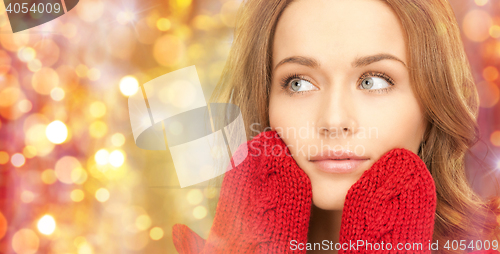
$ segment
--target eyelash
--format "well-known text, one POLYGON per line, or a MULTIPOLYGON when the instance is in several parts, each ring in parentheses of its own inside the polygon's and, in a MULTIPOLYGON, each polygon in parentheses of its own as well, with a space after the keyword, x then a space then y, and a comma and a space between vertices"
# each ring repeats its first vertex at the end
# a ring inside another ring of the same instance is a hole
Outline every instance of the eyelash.
MULTIPOLYGON (((370 77, 378 77, 382 78, 388 82, 390 86, 390 87, 385 88, 381 89, 364 89, 368 91, 368 92, 385 93, 389 92, 394 86, 395 84, 394 80, 384 72, 379 72, 369 71, 362 74, 358 81, 357 87, 359 87, 362 80, 363 81, 365 78, 370 77)), ((299 79, 307 81, 311 83, 312 83, 310 80, 297 73, 293 73, 288 75, 283 78, 282 79, 280 83, 282 87, 282 89, 286 92, 291 96, 297 94, 302 94, 311 91, 300 91, 296 92, 289 89, 289 85, 291 81, 295 79, 299 79)))

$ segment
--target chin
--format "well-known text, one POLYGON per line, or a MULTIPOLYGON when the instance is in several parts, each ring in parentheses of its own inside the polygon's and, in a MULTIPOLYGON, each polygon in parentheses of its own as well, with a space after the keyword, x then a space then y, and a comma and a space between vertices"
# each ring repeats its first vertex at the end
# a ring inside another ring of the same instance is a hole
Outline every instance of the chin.
POLYGON ((317 207, 324 210, 338 210, 342 211, 343 209, 344 204, 345 200, 345 195, 341 196, 342 195, 314 195, 314 190, 313 192, 313 204, 317 207))

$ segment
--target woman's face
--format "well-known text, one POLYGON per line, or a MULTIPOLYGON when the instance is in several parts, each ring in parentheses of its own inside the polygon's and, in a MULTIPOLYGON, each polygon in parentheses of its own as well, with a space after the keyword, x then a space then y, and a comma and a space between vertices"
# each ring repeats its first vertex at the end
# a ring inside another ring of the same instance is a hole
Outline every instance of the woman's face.
POLYGON ((286 8, 278 22, 273 44, 273 68, 269 115, 272 129, 277 131, 288 146, 295 160, 311 179, 314 204, 322 209, 341 210, 348 190, 374 162, 391 149, 403 147, 417 154, 425 129, 423 112, 410 85, 407 54, 403 30, 398 18, 391 8, 380 1, 370 0, 298 0, 286 8))

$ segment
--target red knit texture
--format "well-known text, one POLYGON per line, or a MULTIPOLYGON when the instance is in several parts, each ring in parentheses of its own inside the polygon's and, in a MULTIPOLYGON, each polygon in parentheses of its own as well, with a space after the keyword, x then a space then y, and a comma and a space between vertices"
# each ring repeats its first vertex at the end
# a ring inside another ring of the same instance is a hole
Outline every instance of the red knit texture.
POLYGON ((436 208, 436 194, 434 182, 424 162, 414 153, 405 149, 393 149, 376 161, 369 170, 365 171, 361 177, 348 191, 344 205, 341 224, 340 237, 340 243, 361 240, 365 242, 364 247, 360 247, 355 250, 340 251, 340 253, 357 253, 361 250, 365 253, 379 252, 384 245, 385 253, 400 253, 406 243, 411 243, 411 253, 424 253, 432 239, 434 220, 434 215, 436 208), (367 243, 373 244, 378 243, 383 245, 369 247, 367 243))
MULTIPOLYGON (((290 241, 295 240, 299 243, 306 243, 312 202, 312 190, 309 178, 298 166, 284 143, 274 130, 261 133, 246 143, 248 150, 248 154, 242 163, 235 168, 227 172, 224 178, 213 224, 206 241, 184 225, 176 224, 173 228, 173 241, 178 252, 182 254, 217 253, 306 253, 306 249, 291 251, 290 241)), ((339 251, 339 253, 429 253, 428 244, 432 239, 436 201, 436 195, 434 182, 424 163, 417 155, 406 149, 393 149, 376 161, 348 191, 343 210, 340 234, 340 243, 354 242, 361 240, 371 244, 392 243, 392 250, 379 250, 363 248, 339 251), (423 250, 399 251, 395 250, 397 243, 422 243, 423 250)), ((241 146, 232 158, 246 156, 245 150, 241 146)))
POLYGON ((241 145, 233 157, 247 156, 237 167, 226 173, 223 181, 213 224, 204 247, 200 248, 198 236, 184 225, 175 225, 173 229, 174 243, 179 253, 187 254, 196 253, 285 253, 291 240, 306 242, 312 201, 312 191, 310 181, 306 174, 298 166, 284 143, 274 131, 262 132, 247 143, 248 156, 241 145), (186 246, 186 239, 192 240, 192 245, 186 246))

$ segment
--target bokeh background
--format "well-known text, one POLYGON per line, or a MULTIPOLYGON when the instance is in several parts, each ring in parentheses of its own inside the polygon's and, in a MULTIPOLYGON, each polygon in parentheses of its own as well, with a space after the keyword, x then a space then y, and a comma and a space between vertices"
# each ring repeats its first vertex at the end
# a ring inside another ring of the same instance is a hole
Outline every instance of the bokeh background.
MULTIPOLYGON (((180 189, 169 151, 148 151, 139 149, 134 142, 128 115, 127 97, 141 90, 140 85, 169 72, 195 64, 207 101, 219 78, 231 45, 236 14, 240 1, 230 0, 81 0, 77 7, 62 17, 27 31, 12 34, 3 3, 0 7, 0 253, 32 254, 37 253, 85 254, 100 253, 176 253, 171 236, 172 226, 177 223, 186 224, 203 237, 207 237, 213 218, 210 207, 217 196, 218 189, 204 184, 180 189)), ((481 98, 480 128, 482 140, 472 150, 486 166, 469 161, 468 175, 475 190, 484 197, 499 195, 500 161, 500 76, 500 0, 450 0, 456 14, 481 98)))

